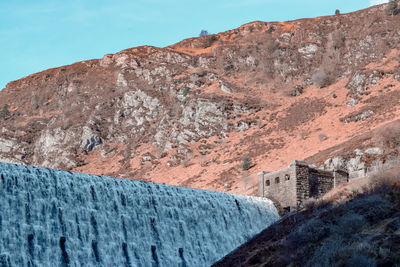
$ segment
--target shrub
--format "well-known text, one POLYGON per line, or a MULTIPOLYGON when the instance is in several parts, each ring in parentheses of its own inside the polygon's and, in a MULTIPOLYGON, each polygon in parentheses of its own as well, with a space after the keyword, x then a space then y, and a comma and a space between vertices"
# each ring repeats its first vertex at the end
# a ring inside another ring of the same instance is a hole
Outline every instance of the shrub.
POLYGON ((208 36, 209 34, 207 30, 201 30, 200 35, 199 33, 199 37, 208 36))
POLYGON ((400 146, 400 124, 399 120, 384 126, 379 129, 374 137, 374 142, 376 146, 380 147, 395 148, 399 146, 400 146))
POLYGON ((325 225, 319 218, 313 218, 300 225, 294 229, 290 233, 287 238, 288 244, 291 247, 296 248, 305 244, 309 242, 316 242, 320 240, 328 235, 329 231, 328 225, 325 225))
POLYGON ((320 69, 315 73, 313 74, 311 80, 312 78, 313 83, 317 85, 317 86, 321 88, 329 86, 332 82, 332 79, 330 75, 326 70, 322 69, 320 69))
POLYGON ((387 188, 399 188, 400 186, 400 179, 398 167, 393 169, 385 170, 386 171, 381 171, 369 177, 369 182, 370 190, 372 191, 376 191, 377 189, 381 190, 387 188))
POLYGON ((297 97, 295 96, 300 96, 303 92, 304 88, 302 87, 303 86, 297 85, 291 90, 290 95, 290 96, 297 97))
POLYGON ((242 164, 242 168, 243 170, 247 170, 250 169, 251 165, 251 163, 250 159, 246 154, 244 157, 243 155, 242 164))
POLYGON ((8 116, 10 113, 8 109, 8 104, 5 104, 3 107, 2 111, 0 113, 0 118, 4 118, 8 116))
POLYGON ((390 201, 380 195, 374 194, 370 195, 362 196, 347 203, 342 207, 346 210, 352 211, 355 213, 362 214, 368 221, 373 223, 377 221, 381 220, 385 218, 390 214, 392 205, 390 201))
POLYGON ((312 211, 320 209, 325 208, 330 205, 329 202, 321 198, 318 199, 314 198, 310 198, 306 200, 305 200, 303 205, 306 210, 308 210, 312 211))
POLYGON ((354 236, 350 234, 351 235, 345 236, 339 236, 335 235, 331 236, 315 251, 313 256, 306 266, 350 266, 354 267, 361 266, 376 266, 375 260, 367 256, 372 246, 365 245, 365 243, 352 242, 354 236), (362 246, 357 248, 357 245, 362 246))
POLYGON ((396 15, 399 13, 398 5, 396 0, 389 0, 389 3, 387 5, 385 10, 386 14, 391 16, 396 15))
POLYGON ((182 95, 185 96, 188 94, 190 89, 187 87, 186 87, 182 89, 182 95))
POLYGON ((328 139, 327 135, 323 133, 321 133, 320 135, 319 133, 319 138, 320 142, 324 141, 328 139))
POLYGON ((335 15, 340 15, 340 10, 338 9, 335 10, 335 15))
POLYGON ((337 224, 333 226, 332 231, 336 234, 344 236, 344 237, 353 233, 359 232, 361 229, 367 225, 367 223, 365 219, 362 215, 352 212, 348 213, 347 213, 339 218, 337 224))
POLYGON ((342 248, 344 244, 344 239, 341 237, 336 237, 331 239, 330 239, 323 243, 320 247, 315 250, 314 254, 311 259, 306 266, 333 266, 334 263, 337 256, 342 248))
POLYGON ((373 259, 361 254, 353 254, 351 258, 347 261, 345 266, 358 267, 368 267, 377 266, 376 261, 373 259))

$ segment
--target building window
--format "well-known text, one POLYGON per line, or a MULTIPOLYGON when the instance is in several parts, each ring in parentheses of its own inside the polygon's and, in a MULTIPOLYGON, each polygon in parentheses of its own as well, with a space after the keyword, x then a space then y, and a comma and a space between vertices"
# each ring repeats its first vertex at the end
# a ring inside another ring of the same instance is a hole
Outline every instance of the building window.
POLYGON ((285 179, 286 181, 290 180, 290 175, 289 174, 285 174, 285 179))
POLYGON ((290 206, 288 206, 286 207, 283 208, 284 213, 290 212, 290 206))
POLYGON ((278 176, 277 178, 276 176, 275 181, 276 184, 280 182, 280 180, 278 176))
POLYGON ((270 186, 270 180, 266 180, 265 183, 266 186, 270 186))

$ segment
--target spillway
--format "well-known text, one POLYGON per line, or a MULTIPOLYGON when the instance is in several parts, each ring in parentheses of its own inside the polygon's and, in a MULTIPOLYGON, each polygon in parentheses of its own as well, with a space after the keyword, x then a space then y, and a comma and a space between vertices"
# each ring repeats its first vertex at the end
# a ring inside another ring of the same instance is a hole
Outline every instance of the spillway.
POLYGON ((209 266, 262 230, 279 218, 277 211, 270 200, 264 199, 136 181, 38 168, 12 164, 0 163, 0 266, 209 266))

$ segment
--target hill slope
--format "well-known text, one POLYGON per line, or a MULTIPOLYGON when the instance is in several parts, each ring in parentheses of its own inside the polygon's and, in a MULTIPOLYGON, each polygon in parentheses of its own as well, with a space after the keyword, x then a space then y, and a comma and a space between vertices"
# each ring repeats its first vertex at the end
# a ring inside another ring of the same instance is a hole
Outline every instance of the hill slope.
MULTIPOLYGON (((350 201, 336 206, 329 205, 321 206, 313 210, 308 210, 290 215, 263 231, 248 242, 244 244, 212 266, 339 266, 398 266, 400 259, 400 193, 398 189, 394 188, 381 187, 374 192, 360 194, 350 201)), ((395 178, 399 186, 398 169, 395 178)))
MULTIPOLYGON (((44 71, 10 83, 0 93, 0 160, 5 161, 82 172, 244 194, 255 194, 256 173, 261 170, 274 170, 287 165, 290 160, 307 158, 392 122, 400 118, 400 72, 399 65, 400 45, 399 16, 387 16, 384 11, 385 4, 352 13, 286 22, 253 22, 236 29, 214 35, 189 39, 166 48, 140 47, 128 49, 113 55, 44 71), (249 170, 242 170, 241 165, 243 155, 248 155, 253 164, 249 170)), ((383 150, 396 156, 397 147, 372 142, 364 149, 381 145, 383 150)), ((321 164, 332 155, 320 154, 313 163, 321 164)), ((354 153, 347 150, 342 153, 354 153)))

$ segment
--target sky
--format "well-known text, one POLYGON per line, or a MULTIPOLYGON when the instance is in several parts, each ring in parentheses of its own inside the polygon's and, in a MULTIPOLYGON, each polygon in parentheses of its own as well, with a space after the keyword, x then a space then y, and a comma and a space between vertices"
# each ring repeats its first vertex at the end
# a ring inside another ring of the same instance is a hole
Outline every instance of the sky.
POLYGON ((384 0, 331 0, 327 1, 313 0, 210 0, 51 0, 0 0, 0 91, 9 82, 46 69, 71 64, 78 61, 104 57, 103 55, 142 45, 149 45, 163 47, 176 43, 184 39, 198 36, 201 30, 206 30, 210 33, 216 33, 233 29, 252 21, 284 21, 317 16, 332 15, 338 8, 343 14, 385 2, 384 0))

